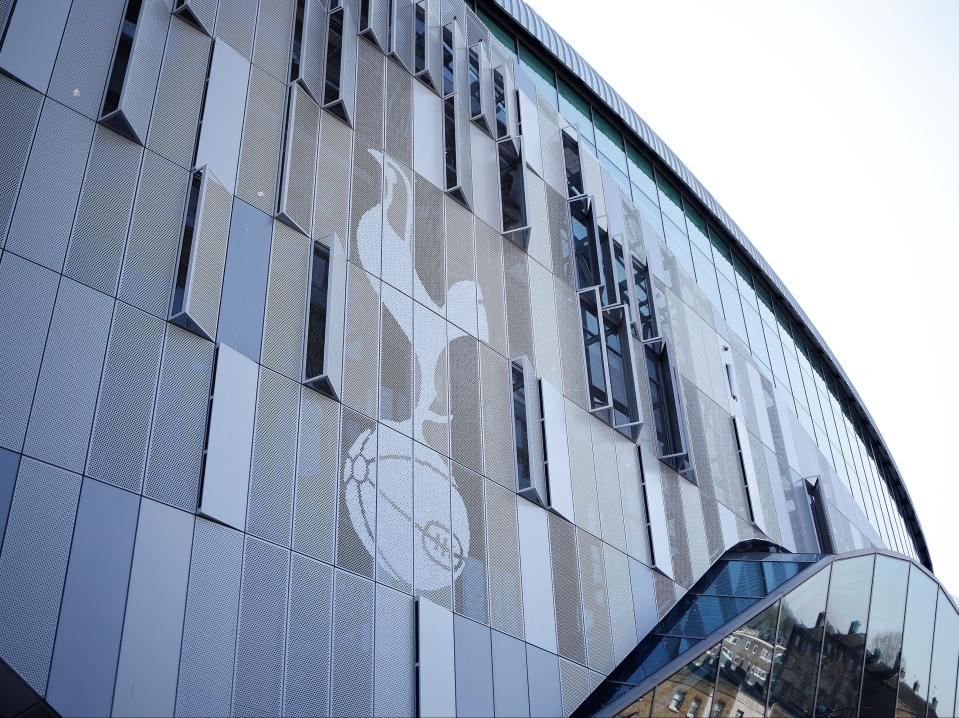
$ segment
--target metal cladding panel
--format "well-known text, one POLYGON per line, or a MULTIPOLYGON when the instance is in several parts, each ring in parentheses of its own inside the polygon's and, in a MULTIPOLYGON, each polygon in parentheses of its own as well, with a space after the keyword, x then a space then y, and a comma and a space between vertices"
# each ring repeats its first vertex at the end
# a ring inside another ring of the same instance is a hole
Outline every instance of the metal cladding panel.
POLYGON ((0 558, 0 625, 5 627, 0 633, 0 657, 41 695, 45 692, 53 649, 81 484, 81 476, 23 456, 20 465, 0 558))
POLYGON ((311 230, 316 166, 315 160, 319 133, 319 107, 299 85, 294 83, 290 85, 290 103, 287 113, 286 142, 278 201, 278 217, 309 236, 311 230))
POLYGON ((233 205, 218 322, 217 341, 229 345, 255 362, 260 360, 262 334, 273 222, 270 217, 240 200, 235 199, 233 205))
POLYGON ((71 5, 70 0, 51 0, 43 3, 23 2, 15 4, 0 51, 0 69, 41 92, 46 92, 54 66, 71 5))
POLYGON ((376 535, 377 483, 377 468, 378 458, 376 421, 345 408, 342 417, 340 442, 341 452, 342 477, 339 485, 336 565, 340 567, 370 578, 374 577, 374 560, 376 535))
MULTIPOLYGON (((219 38, 214 44, 203 107, 203 114, 196 152, 195 165, 199 167, 207 165, 231 193, 235 190, 244 112, 250 69, 250 63, 219 38)), ((221 6, 221 10, 230 3, 226 1, 221 6)))
POLYGON ((411 439, 381 424, 378 428, 377 497, 376 528, 376 579, 378 583, 391 586, 407 594, 412 594, 414 565, 413 480, 413 443, 411 439))
POLYGON ((568 716, 588 697, 591 689, 590 682, 590 673, 585 666, 579 665, 564 659, 559 660, 563 715, 568 716))
POLYGON ((90 118, 97 118, 100 113, 102 96, 109 72, 117 38, 117 29, 122 21, 126 3, 122 0, 92 0, 91 2, 77 3, 71 5, 47 92, 50 97, 90 118))
POLYGON ((332 625, 333 570, 331 566, 293 552, 291 556, 289 611, 286 641, 284 715, 310 717, 329 715, 330 660, 332 625))
POLYGON ((218 348, 216 361, 199 507, 199 514, 245 531, 249 484, 250 464, 256 402, 258 365, 227 345, 221 344, 218 348))
POLYGON ((416 172, 435 186, 440 187, 445 186, 445 178, 443 150, 443 101, 421 82, 413 82, 413 121, 414 137, 420 138, 413 143, 413 167, 416 172))
POLYGON ((0 74, 0 134, 0 212, 0 249, 4 246, 20 185, 27 163, 43 100, 43 96, 24 85, 0 74))
POLYGON ((544 181, 539 177, 529 172, 524 172, 524 181, 527 222, 530 228, 527 243, 527 252, 532 259, 546 270, 552 272, 552 261, 551 240, 548 219, 548 209, 544 181))
POLYGON ((530 704, 525 643, 512 637, 494 630, 491 632, 493 681, 494 687, 494 714, 498 718, 515 718, 529 715, 530 704))
POLYGON ((291 380, 261 367, 259 380, 250 472, 247 518, 247 532, 285 547, 290 547, 293 516, 293 495, 296 470, 297 432, 299 413, 300 387, 291 380))
POLYGON ((518 503, 518 522, 520 539, 525 635, 526 641, 552 653, 557 652, 556 620, 552 588, 553 584, 549 546, 547 511, 527 501, 521 499, 518 503))
MULTIPOLYGON (((328 28, 327 0, 305 0, 303 15, 302 33, 299 39, 299 73, 293 80, 298 81, 318 103, 322 100, 324 90, 327 36, 328 28)), ((294 37, 294 43, 298 41, 294 37)))
POLYGON ((179 14, 184 20, 193 24, 206 35, 212 35, 215 22, 218 0, 179 0, 174 9, 174 15, 179 14))
POLYGON ((119 301, 116 306, 102 374, 85 473, 89 476, 136 493, 141 491, 150 435, 151 416, 157 387, 164 336, 164 322, 119 301))
POLYGON ((160 70, 155 101, 155 109, 147 139, 147 148, 186 169, 192 168, 199 120, 210 58, 211 39, 194 27, 175 16, 171 20, 167 44, 160 70))
MULTIPOLYGON (((432 450, 419 444, 414 444, 413 454, 414 466, 414 596, 424 596, 430 601, 452 610, 452 582, 454 569, 462 570, 462 548, 468 544, 468 537, 454 535, 451 519, 452 498, 449 460, 432 450)), ((462 500, 457 493, 456 511, 459 515, 464 512, 462 500)), ((456 526, 462 526, 464 522, 458 521, 456 526)))
POLYGON ((377 277, 381 276, 381 260, 383 229, 383 151, 367 147, 357 132, 354 152, 351 215, 349 254, 349 260, 377 277))
POLYGON ((494 691, 492 665, 491 633, 488 627, 459 616, 454 616, 455 674, 456 712, 457 716, 494 716, 494 691))
MULTIPOLYGON (((177 305, 175 292, 172 298, 170 320, 211 340, 217 336, 218 321, 232 210, 233 198, 232 193, 224 187, 210 168, 206 167, 202 171, 199 202, 196 209, 195 228, 192 233, 192 242, 189 248, 181 245, 180 252, 184 254, 189 249, 182 301, 177 305)), ((184 256, 179 259, 183 267, 184 256)))
POLYGON ((297 467, 294 506, 293 549, 331 564, 334 560, 335 524, 339 463, 338 443, 340 420, 340 407, 334 400, 304 387, 301 391, 301 401, 297 467))
MULTIPOLYGON (((385 115, 385 151, 407 168, 413 167, 413 81, 408 72, 395 60, 391 59, 387 61, 386 80, 385 115)), ((410 0, 397 0, 394 5, 404 2, 410 2, 410 0)), ((387 187, 391 183, 387 177, 387 187)))
POLYGON ((361 9, 359 32, 372 41, 384 52, 388 51, 390 47, 390 37, 389 30, 391 3, 387 0, 360 0, 361 9))
POLYGON ((401 62, 407 73, 414 72, 414 10, 415 0, 394 0, 390 5, 389 38, 389 53, 401 62))
POLYGON ((301 234, 287 225, 274 221, 264 317, 263 340, 261 355, 262 364, 299 383, 302 379, 303 340, 311 255, 311 242, 301 234))
POLYGON ((644 564, 634 559, 629 559, 629 575, 631 588, 636 636, 646 636, 658 622, 658 618, 654 582, 654 571, 644 564))
POLYGON ((331 702, 330 711, 332 716, 362 716, 373 715, 373 634, 375 618, 374 608, 375 584, 367 579, 337 569, 335 573, 333 616, 333 636, 331 664, 331 702))
POLYGON ((153 109, 162 57, 170 23, 171 0, 143 0, 132 43, 126 63, 123 84, 116 111, 100 119, 140 144, 144 144, 153 109))
MULTIPOLYGON (((750 515, 757 527, 765 533, 769 534, 760 496, 759 478, 756 471, 750 435, 747 431, 741 417, 733 416, 732 421, 740 454, 741 468, 748 490, 746 495, 749 505, 750 515)), ((734 412, 738 409, 738 400, 734 405, 734 412)), ((761 454, 758 459, 763 460, 761 454)))
POLYGON ((344 404, 370 417, 377 416, 378 404, 379 322, 380 292, 380 281, 351 263, 347 267, 346 312, 345 326, 342 400, 344 404))
POLYGON ((322 113, 317 175, 323 179, 322 186, 315 193, 315 202, 313 224, 313 235, 319 237, 334 233, 344 241, 349 235, 349 221, 353 134, 349 127, 331 117, 326 113, 322 113))
POLYGON ((609 544, 614 546, 625 552, 626 548, 625 533, 619 475, 615 445, 615 431, 599 420, 591 420, 591 426, 596 480, 603 539, 609 544))
POLYGON ((5 247, 22 256, 59 272, 62 268, 93 135, 94 123, 58 103, 48 100, 44 104, 17 201, 5 247))
POLYGON ((295 0, 260 0, 256 23, 252 63, 277 78, 285 81, 289 78, 291 57, 291 34, 293 25, 295 0))
POLYGON ((641 637, 637 637, 629 565, 627 555, 607 545, 604 548, 605 567, 614 655, 617 663, 623 659, 635 646, 641 637))
POLYGON ((585 373, 585 356, 581 324, 579 299, 574 289, 554 276, 554 288, 556 303, 558 331, 563 375, 564 395, 584 409, 587 405, 587 399, 585 373))
MULTIPOLYGON (((385 60, 383 54, 370 42, 358 42, 357 76, 362 79, 356 90, 356 114, 354 120, 354 127, 357 145, 363 145, 366 149, 383 150, 385 117, 384 107, 385 75, 385 60)), ((381 0, 363 0, 377 6, 381 0)))
POLYGON ((499 232, 482 221, 477 221, 475 229, 478 312, 478 338, 504 357, 507 353, 506 323, 505 316, 505 285, 503 259, 503 239, 499 232))
POLYGON ((647 521, 639 462, 638 448, 634 442, 616 435, 615 439, 621 497, 627 552, 631 556, 638 558, 647 564, 651 564, 650 551, 648 544, 647 521))
POLYGON ((108 715, 111 709, 140 500, 136 495, 87 478, 82 487, 60 613, 46 696, 47 701, 59 712, 66 715, 108 715))
POLYGON ((179 716, 230 716, 243 553, 243 534, 220 524, 198 518, 195 528, 180 660, 175 714, 179 716))
MULTIPOLYGON (((341 24, 339 61, 338 65, 339 75, 334 96, 329 92, 330 84, 328 81, 324 95, 323 107, 348 126, 352 126, 356 108, 356 78, 358 43, 355 9, 341 3, 338 12, 342 15, 341 24)), ((328 76, 332 66, 328 61, 326 70, 328 76)))
MULTIPOLYGON (((768 450, 758 438, 752 435, 748 435, 748 439, 751 445, 751 457, 755 462, 753 469, 758 486, 759 496, 752 501, 759 503, 765 522, 765 527, 763 531, 773 542, 779 545, 785 545, 780 529, 780 519, 777 513, 773 497, 772 478, 767 470, 766 451, 768 450)), ((778 475, 774 475, 777 484, 779 480, 778 475)), ((867 524, 870 528, 872 524, 867 524)))
POLYGON ((553 276, 536 261, 529 264, 530 278, 531 311, 534 344, 536 348, 537 362, 537 369, 540 376, 559 387, 563 384, 562 370, 553 286, 553 276))
POLYGON ((532 333, 532 322, 529 287, 528 255, 511 242, 504 242, 505 285, 506 293, 507 329, 509 348, 509 357, 513 359, 525 355, 536 363, 532 333))
POLYGON ((389 268, 382 280, 396 288, 409 297, 413 296, 414 271, 413 240, 414 221, 413 212, 413 172, 407 167, 393 159, 389 154, 383 154, 385 187, 383 220, 382 265, 389 268))
POLYGON ((415 439, 443 454, 449 454, 449 422, 448 383, 449 382, 447 324, 443 319, 416 302, 413 307, 414 317, 414 374, 420 377, 418 391, 414 396, 414 408, 413 423, 415 439))
POLYGON ((143 491, 144 495, 193 513, 197 507, 199 479, 204 444, 213 360, 213 344, 173 325, 168 325, 154 411, 152 434, 143 491))
POLYGON ((557 653, 564 657, 582 664, 586 663, 586 652, 582 598, 578 562, 575 526, 554 514, 549 514, 549 550, 552 573, 553 602, 555 606, 557 653))
POLYGON ((528 167, 542 178, 544 173, 541 141, 540 134, 539 115, 535 98, 531 97, 524 89, 518 89, 519 111, 522 120, 522 127, 523 133, 521 139, 523 146, 523 156, 528 167))
POLYGON ((125 251, 123 257, 117 298, 163 319, 168 316, 171 292, 174 281, 182 229, 183 212, 189 178, 187 171, 148 150, 143 162, 125 251))
POLYGON ((470 127, 471 137, 471 156, 472 164, 471 173, 473 181, 473 209, 477 218, 490 225, 499 227, 502 222, 500 203, 500 182, 497 147, 495 141, 476 125, 470 127))
MULTIPOLYGON (((522 357, 511 363, 510 370, 511 377, 518 368, 521 376, 525 430, 524 444, 526 448, 527 477, 520 474, 518 451, 518 441, 514 436, 514 451, 517 455, 516 468, 516 483, 514 487, 520 495, 545 507, 549 505, 549 492, 545 462, 544 443, 539 383, 534 369, 527 357, 522 357)), ((514 377, 512 387, 514 397, 517 389, 514 377)), ((518 407, 514 398, 514 419, 518 407)))
POLYGON ((374 696, 373 715, 388 718, 403 718, 416 714, 416 686, 415 671, 416 654, 415 603, 411 596, 399 593, 381 585, 376 585, 374 672, 374 696))
POLYGON ((2 545, 3 535, 5 531, 13 496, 21 455, 5 449, 0 449, 0 545, 2 545))
POLYGON ((447 196, 446 202, 447 272, 447 319, 472 336, 477 336, 477 292, 475 258, 475 247, 473 235, 473 217, 471 213, 447 196))
POLYGON ((565 168, 564 155, 560 125, 565 124, 566 120, 560 117, 551 117, 541 110, 547 108, 552 109, 548 104, 540 103, 539 124, 543 163, 543 178, 547 185, 547 189, 565 196, 567 189, 567 181, 565 168))
POLYGON ((515 490, 516 484, 514 461, 515 457, 512 396, 509 361, 485 345, 481 345, 480 357, 481 361, 481 384, 483 405, 484 447, 485 456, 484 471, 490 479, 511 490, 515 490))
POLYGON ((482 420, 480 397, 478 354, 479 343, 471 336, 456 336, 456 328, 448 326, 450 341, 448 351, 450 371, 450 392, 449 415, 452 459, 478 472, 483 471, 482 420))
MULTIPOLYGON (((236 196, 251 205, 270 215, 275 212, 277 201, 278 166, 284 134, 284 112, 287 92, 284 84, 256 66, 252 65, 245 111, 236 182, 236 196)), ((312 185, 306 212, 312 215, 312 185)), ((314 158, 309 158, 311 169, 315 166, 314 158)))
POLYGON ((414 289, 413 296, 419 303, 445 317, 446 293, 446 269, 443 194, 439 189, 417 173, 414 178, 414 289))
POLYGON ((488 533, 491 539, 489 546, 490 626, 520 639, 525 639, 524 624, 523 591, 519 549, 518 521, 516 503, 518 499, 512 491, 489 481, 486 485, 488 533))
POLYGON ((17 337, 17 342, 5 342, 5 350, 0 356, 0 417, 0 446, 20 452, 23 446, 51 318, 53 314, 59 281, 56 274, 7 251, 0 262, 0 335, 7 337, 17 337))
POLYGON ((488 624, 487 557, 485 480, 481 475, 453 462, 452 467, 452 505, 456 507, 451 516, 452 535, 459 537, 461 544, 453 550, 463 555, 454 557, 453 605, 456 612, 484 624, 488 624))
POLYGON ((531 717, 553 718, 564 714, 562 700, 559 666, 559 660, 556 656, 527 643, 527 670, 529 686, 529 708, 531 717))
POLYGON ((607 582, 605 571, 602 541, 578 529, 578 542, 579 564, 584 606, 584 624, 587 648, 587 661, 589 666, 603 673, 609 673, 615 666, 615 656, 613 652, 607 582))
POLYGON ((379 419, 391 427, 407 435, 412 436, 414 379, 412 371, 413 345, 413 302, 410 297, 399 292, 384 283, 382 289, 381 335, 382 339, 380 362, 380 396, 379 419))
POLYGON ((194 516, 144 498, 141 502, 123 625, 123 637, 120 646, 112 710, 114 715, 138 716, 172 715, 175 709, 176 690, 194 523, 194 516))
POLYGON ((672 556, 671 544, 669 540, 664 493, 662 485, 662 467, 656 456, 654 451, 649 449, 645 444, 640 445, 641 459, 641 467, 645 489, 652 542, 652 550, 654 561, 654 565, 668 577, 673 577, 672 556))
POLYGON ((226 42, 237 52, 249 61, 251 57, 252 47, 254 39, 255 23, 249 20, 257 17, 257 0, 221 0, 218 7, 215 26, 215 35, 226 42))
POLYGON ((457 707, 455 683, 454 617, 451 611, 422 597, 417 600, 417 653, 418 659, 417 684, 417 704, 418 714, 421 718, 442 717, 457 715, 457 707))
POLYGON ((548 479, 549 484, 550 508, 572 522, 574 515, 574 507, 566 413, 566 404, 561 392, 544 379, 540 379, 540 384, 548 479))
POLYGON ((577 525, 595 535, 601 536, 600 507, 597 495, 597 483, 593 459, 593 452, 590 425, 590 414, 567 401, 566 407, 567 435, 569 439, 569 453, 572 478, 572 488, 574 511, 577 525))
POLYGON ((131 217, 143 152, 142 148, 105 127, 99 126, 95 130, 93 142, 64 266, 64 274, 99 291, 112 296, 116 296, 128 228, 131 217))
POLYGON ((283 715, 284 662, 290 552, 280 547, 248 536, 245 543, 237 637, 233 699, 231 715, 259 717, 283 715))
POLYGON ((85 462, 113 308, 114 300, 65 278, 61 281, 40 372, 23 451, 34 457, 80 473, 85 462))

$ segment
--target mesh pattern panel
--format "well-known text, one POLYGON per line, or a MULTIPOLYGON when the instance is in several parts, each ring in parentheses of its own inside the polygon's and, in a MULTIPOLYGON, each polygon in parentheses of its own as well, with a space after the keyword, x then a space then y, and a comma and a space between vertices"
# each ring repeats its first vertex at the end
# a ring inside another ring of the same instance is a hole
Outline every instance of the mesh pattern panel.
POLYGON ((454 462, 452 468, 454 506, 458 506, 455 494, 461 497, 465 512, 454 510, 451 517, 454 536, 468 537, 468 549, 463 556, 454 557, 454 561, 463 563, 461 571, 454 576, 454 611, 484 624, 488 622, 487 594, 485 497, 484 493, 485 481, 482 476, 454 462))
POLYGON ((451 491, 449 461, 434 451, 419 444, 414 444, 414 592, 417 596, 422 595, 431 601, 452 611, 452 574, 454 563, 462 554, 460 547, 464 545, 463 538, 453 534, 451 524, 451 491))
POLYGON ((98 126, 95 131, 91 152, 64 267, 64 274, 111 296, 116 294, 121 262, 131 215, 142 154, 141 147, 102 126, 98 126))
POLYGON ((412 435, 412 411, 413 378, 412 371, 413 303, 410 298, 383 283, 382 288, 381 336, 382 340, 380 363, 380 399, 379 418, 392 427, 408 435, 412 435))
POLYGON ((654 591, 658 618, 662 618, 676 602, 683 591, 677 584, 666 576, 654 570, 652 574, 654 581, 654 591))
POLYGON ((530 274, 531 312, 534 344, 536 349, 538 374, 557 387, 563 386, 563 380, 553 286, 553 276, 537 262, 531 262, 529 266, 530 274))
POLYGON ((530 226, 530 233, 527 250, 530 257, 551 271, 552 258, 545 189, 545 183, 541 178, 531 172, 526 173, 527 221, 530 226))
POLYGON ((284 715, 308 717, 328 715, 329 707, 330 665, 333 581, 332 567, 293 552, 291 564, 284 715))
POLYGON ((357 145, 362 145, 370 149, 383 150, 385 116, 384 104, 385 59, 382 53, 370 42, 360 41, 357 50, 357 76, 360 80, 356 88, 356 111, 354 127, 357 145))
POLYGON ((210 56, 211 40, 197 29, 176 17, 172 17, 166 49, 162 62, 155 102, 155 109, 147 139, 147 148, 185 168, 191 168, 204 87, 210 56))
POLYGON ((475 257, 473 234, 473 217, 467 210, 447 196, 446 201, 447 269, 447 319, 468 333, 475 336, 477 331, 477 311, 475 257))
POLYGON ((126 304, 117 303, 104 366, 86 470, 87 475, 136 493, 141 491, 150 433, 150 427, 164 337, 164 322, 126 304))
POLYGON ((573 260, 572 240, 569 227, 569 211, 566 196, 555 189, 547 185, 546 192, 547 212, 553 270, 556 276, 564 281, 571 287, 575 286, 575 268, 573 260))
POLYGON ((479 303, 478 326, 477 336, 504 357, 507 353, 507 346, 505 312, 505 297, 503 255, 503 238, 497 231, 482 221, 477 221, 475 234, 478 294, 479 303))
POLYGON ((686 588, 691 587, 694 579, 687 533, 687 523, 683 503, 682 488, 681 484, 687 481, 661 463, 659 467, 661 475, 661 481, 670 552, 674 580, 686 588))
POLYGON ((368 148, 357 136, 353 169, 351 235, 348 259, 375 275, 380 276, 383 226, 383 156, 380 150, 368 148))
POLYGON ((302 379, 303 340, 309 269, 310 243, 304 236, 285 224, 274 222, 264 321, 262 353, 262 364, 298 382, 302 379))
POLYGON ((636 627, 628 560, 626 555, 606 545, 604 549, 605 555, 605 565, 612 636, 615 660, 620 662, 637 643, 636 627))
POLYGON ((560 195, 565 194, 567 190, 564 154, 561 131, 558 125, 566 122, 556 117, 549 117, 542 110, 553 107, 541 102, 540 106, 541 110, 539 119, 540 139, 542 150, 544 179, 547 185, 547 191, 560 195))
POLYGON ((188 171, 147 150, 144 160, 121 272, 118 296, 122 300, 161 318, 167 318, 179 249, 184 205, 189 176, 188 171))
POLYGON ((761 441, 750 433, 749 438, 759 493, 759 497, 752 497, 753 502, 759 501, 763 512, 766 532, 773 542, 782 545, 783 541, 779 526, 779 520, 772 492, 771 481, 767 468, 765 457, 765 448, 761 441))
POLYGON ((576 664, 564 659, 559 660, 562 701, 564 715, 568 716, 588 697, 591 690, 589 671, 584 666, 576 664))
MULTIPOLYGON (((268 214, 273 214, 276 202, 277 171, 284 129, 285 85, 255 66, 251 68, 237 173, 236 196, 268 214)), ((314 158, 309 158, 310 168, 314 166, 314 158)), ((310 203, 307 212, 313 211, 310 203)))
POLYGON ((377 478, 376 545, 377 566, 376 571, 377 582, 391 586, 408 594, 412 593, 413 575, 414 537, 415 533, 413 505, 413 443, 411 439, 381 424, 379 428, 377 478))
POLYGON ((344 242, 348 235, 349 216, 352 131, 345 125, 326 113, 321 113, 321 129, 317 175, 323 179, 321 186, 315 194, 315 202, 313 228, 315 237, 322 237, 334 232, 344 242))
POLYGON ((406 295, 413 296, 413 173, 411 169, 400 164, 388 155, 384 155, 385 198, 384 203, 384 229, 382 252, 382 265, 387 268, 383 280, 402 291, 406 295))
POLYGON ((279 80, 286 80, 290 72, 291 34, 293 22, 294 0, 260 0, 259 12, 256 18, 255 41, 252 60, 254 64, 272 75, 279 80))
POLYGON ((175 715, 196 716, 228 715, 231 711, 231 698, 243 551, 243 534, 224 526, 204 520, 197 520, 195 529, 185 616, 175 715))
POLYGON ((43 99, 41 95, 24 85, 8 77, 0 75, 0 153, 0 249, 4 245, 20 184, 27 162, 43 99))
POLYGON ((377 427, 375 421, 344 408, 341 429, 341 451, 342 477, 340 482, 337 541, 337 565, 358 574, 373 578, 376 528, 377 479, 377 427))
POLYGON ((292 526, 294 480, 296 472, 297 428, 298 423, 300 390, 299 385, 263 367, 259 377, 250 474, 247 532, 286 547, 290 546, 292 526))
MULTIPOLYGON (((564 391, 565 395, 585 410, 587 405, 585 371, 585 363, 582 330, 579 315, 579 302, 575 291, 568 285, 554 278, 554 286, 557 316, 558 333, 560 344, 564 391)), ((648 412, 643 416, 651 416, 648 412)))
POLYGON ((415 263, 414 298, 435 311, 445 314, 445 272, 446 266, 443 215, 443 193, 437 188, 417 174, 414 179, 415 189, 414 259, 415 263))
POLYGON ((331 689, 331 716, 362 716, 373 715, 373 671, 374 583, 337 569, 335 576, 334 613, 331 689))
POLYGON ((409 168, 413 165, 413 96, 412 77, 396 60, 389 59, 387 63, 386 82, 385 151, 409 168))
POLYGON ((604 673, 609 673, 616 664, 613 652, 607 588, 604 566, 603 545, 599 540, 580 530, 577 535, 584 608, 584 623, 587 646, 587 660, 590 667, 604 673))
POLYGON ((375 613, 374 697, 373 716, 401 718, 415 715, 415 652, 415 606, 411 597, 396 592, 382 585, 377 585, 375 613))
POLYGON ((287 130, 289 146, 283 177, 280 212, 291 220, 308 235, 310 233, 313 205, 317 147, 319 126, 319 107, 299 85, 293 83, 291 90, 290 101, 296 104, 291 118, 292 126, 287 130))
POLYGON ((646 513, 643 501, 638 452, 636 444, 626 439, 614 436, 615 441, 620 482, 620 490, 627 547, 630 555, 638 558, 647 565, 651 564, 646 527, 646 513))
POLYGON ((186 311, 197 325, 203 328, 210 337, 215 337, 218 323, 219 310, 232 208, 233 196, 208 169, 204 175, 205 185, 200 201, 200 215, 197 219, 197 230, 194 234, 194 245, 189 269, 187 297, 185 303, 186 311))
POLYGON ((379 280, 350 263, 347 272, 346 328, 344 340, 344 352, 343 403, 369 417, 377 416, 379 344, 379 280))
POLYGON ((494 481, 509 489, 515 489, 516 485, 514 464, 513 413, 510 377, 510 369, 508 361, 485 345, 481 345, 481 382, 483 405, 483 420, 484 424, 483 439, 485 459, 484 467, 486 475, 494 481))
POLYGON ((569 440, 570 468, 575 518, 578 526, 597 536, 601 535, 600 512, 597 494, 597 485, 594 467, 592 442, 590 428, 590 414, 568 402, 566 406, 567 432, 569 440))
POLYGON ((525 355, 535 362, 529 289, 528 256, 512 243, 507 241, 503 243, 504 249, 505 280, 509 358, 514 359, 525 355))
POLYGON ((295 500, 293 546, 295 550, 332 564, 334 556, 336 493, 338 470, 339 405, 332 399, 304 387, 301 391, 301 401, 295 500))
POLYGON ((224 40, 234 49, 250 61, 254 34, 255 22, 251 22, 251 18, 257 18, 257 0, 221 0, 216 18, 215 35, 224 40))
POLYGON ((490 626, 518 638, 524 639, 524 620, 521 573, 518 543, 518 523, 515 494, 510 490, 488 481, 486 485, 489 546, 490 626))
POLYGON ((497 149, 494 140, 477 127, 471 126, 471 149, 474 209, 477 218, 492 226, 500 226, 502 219, 500 207, 500 181, 497 149))
POLYGON ((447 324, 443 319, 419 304, 414 304, 414 405, 414 438, 445 455, 449 450, 448 364, 447 353, 447 324))
POLYGON ((4 627, 0 635, 0 655, 31 687, 42 695, 46 688, 81 484, 80 476, 24 457, 21 461, 7 525, 0 564, 0 624, 4 627))
POLYGON ((556 618, 557 648, 559 655, 582 664, 586 664, 585 642, 581 591, 577 556, 576 531, 574 525, 552 513, 548 515, 551 569, 553 580, 553 592, 556 618))
POLYGON ((450 408, 451 454, 454 459, 478 472, 482 472, 482 417, 479 390, 478 359, 478 342, 470 336, 461 336, 450 341, 449 349, 450 365, 450 408))
POLYGON ((283 689, 284 657, 287 611, 287 589, 290 551, 252 537, 247 537, 241 586, 232 715, 257 717, 264 716, 281 716, 283 706, 283 689))
POLYGON ((145 138, 153 109, 160 65, 171 19, 169 6, 164 2, 155 2, 142 3, 132 49, 126 69, 125 81, 120 106, 123 116, 140 139, 145 138))
POLYGON ((595 476, 602 528, 602 537, 607 543, 617 547, 622 551, 626 550, 622 502, 619 483, 619 474, 613 432, 607 425, 597 420, 591 421, 595 476))
POLYGON ((197 496, 207 414, 213 359, 213 344, 173 325, 168 325, 155 406, 151 441, 144 487, 144 495, 193 513, 197 507, 197 496))

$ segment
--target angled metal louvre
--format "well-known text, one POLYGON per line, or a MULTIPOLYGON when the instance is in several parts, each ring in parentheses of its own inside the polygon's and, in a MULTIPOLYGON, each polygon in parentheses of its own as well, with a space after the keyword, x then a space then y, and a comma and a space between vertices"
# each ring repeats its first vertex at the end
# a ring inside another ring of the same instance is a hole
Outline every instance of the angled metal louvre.
POLYGON ((356 70, 358 43, 356 20, 346 3, 341 3, 328 13, 328 24, 325 73, 325 87, 322 107, 352 128, 356 105, 356 70))
POLYGON ((413 74, 427 86, 437 92, 441 92, 442 80, 442 27, 439 19, 438 0, 417 0, 414 7, 414 53, 413 74))
POLYGON ((311 231, 316 162, 315 161, 319 131, 319 107, 299 84, 294 83, 290 85, 281 175, 277 217, 309 237, 311 231))
POLYGON ((306 307, 303 366, 303 383, 336 399, 341 395, 343 379, 343 356, 346 325, 345 321, 347 276, 345 253, 335 234, 322 239, 314 240, 311 244, 310 279, 307 285, 308 293, 306 307), (325 268, 326 276, 322 280, 319 275, 325 268))
POLYGON ((173 14, 178 15, 210 37, 214 26, 217 5, 217 0, 174 0, 173 14))
POLYGON ((359 33, 373 42, 385 53, 390 49, 390 37, 389 28, 391 7, 389 0, 360 0, 360 10, 358 27, 359 33))
POLYGON ((544 507, 550 506, 545 460, 545 451, 542 421, 542 411, 539 382, 532 364, 528 357, 523 356, 513 361, 511 367, 514 420, 515 429, 514 433, 515 449, 517 455, 516 468, 516 479, 517 493, 544 507))
POLYGON ((319 105, 322 102, 325 82, 326 52, 328 25, 328 14, 325 0, 300 0, 297 5, 297 15, 294 28, 293 49, 291 64, 290 80, 299 83, 319 105))
POLYGON ((389 39, 389 54, 397 59, 411 75, 415 71, 414 56, 414 42, 415 0, 393 0, 390 4, 389 39))

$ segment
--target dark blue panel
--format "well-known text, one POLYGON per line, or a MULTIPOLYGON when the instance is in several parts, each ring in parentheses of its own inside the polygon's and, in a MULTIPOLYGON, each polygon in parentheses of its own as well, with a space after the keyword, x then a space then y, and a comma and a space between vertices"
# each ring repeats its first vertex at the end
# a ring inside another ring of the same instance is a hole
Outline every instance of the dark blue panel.
POLYGON ((139 505, 139 496, 91 479, 85 479, 81 494, 46 698, 57 711, 64 715, 105 716, 110 714, 139 505))
POLYGON ((0 448, 0 547, 2 545, 7 519, 13 495, 20 458, 20 454, 0 448))
POLYGON ((241 200, 235 198, 231 224, 219 319, 218 340, 236 349, 255 361, 259 362, 272 232, 272 218, 241 200))

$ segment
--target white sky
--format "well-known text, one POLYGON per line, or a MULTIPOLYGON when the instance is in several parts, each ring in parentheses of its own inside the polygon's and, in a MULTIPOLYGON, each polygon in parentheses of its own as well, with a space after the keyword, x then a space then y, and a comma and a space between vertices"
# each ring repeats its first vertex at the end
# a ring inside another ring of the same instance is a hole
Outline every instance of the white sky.
POLYGON ((916 505, 939 578, 953 594, 959 594, 959 450, 959 297, 959 3, 954 0, 761 0, 626 2, 622 0, 527 0, 632 105, 714 195, 776 270, 825 338, 863 398, 890 447, 916 505))

